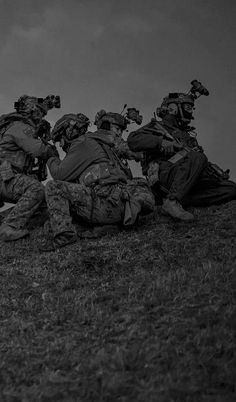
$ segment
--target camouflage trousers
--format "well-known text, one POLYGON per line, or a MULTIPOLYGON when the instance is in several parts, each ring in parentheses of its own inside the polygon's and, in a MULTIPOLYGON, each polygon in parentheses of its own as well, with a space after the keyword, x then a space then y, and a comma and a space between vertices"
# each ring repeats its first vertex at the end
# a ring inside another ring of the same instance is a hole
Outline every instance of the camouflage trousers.
POLYGON ((10 211, 3 221, 2 223, 8 224, 10 226, 16 229, 20 229, 24 227, 30 218, 38 208, 44 199, 44 186, 34 178, 27 176, 23 174, 16 174, 8 180, 4 181, 2 179, 0 182, 0 190, 1 196, 3 201, 12 203, 16 204, 10 211))
POLYGON ((87 187, 83 184, 79 184, 60 181, 50 181, 46 184, 45 193, 51 226, 54 236, 64 232, 76 232, 75 228, 72 222, 71 211, 75 213, 78 220, 94 225, 103 224, 123 224, 126 226, 130 226, 134 224, 139 214, 144 215, 153 211, 155 204, 153 194, 146 185, 138 185, 134 183, 130 183, 126 185, 115 184, 103 186, 97 186, 93 188, 87 187))

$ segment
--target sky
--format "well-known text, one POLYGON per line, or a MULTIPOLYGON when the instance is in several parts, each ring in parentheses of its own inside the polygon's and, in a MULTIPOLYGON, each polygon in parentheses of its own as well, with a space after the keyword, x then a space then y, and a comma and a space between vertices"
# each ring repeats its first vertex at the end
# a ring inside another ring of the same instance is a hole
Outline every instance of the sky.
MULTIPOLYGON (((236 58, 235 54, 236 32, 235 16, 236 12, 236 0, 59 0, 0 0, 0 114, 12 112, 14 101, 24 94, 42 97, 52 94, 61 95, 62 108, 49 111, 48 120, 53 124, 65 113, 84 113, 93 121, 97 111, 103 109, 114 112, 121 112, 124 104, 139 109, 144 118, 142 123, 147 123, 168 92, 184 92, 189 90, 191 80, 197 79, 208 88, 210 95, 199 99, 196 104, 194 125, 198 134, 198 141, 204 148, 209 160, 218 164, 224 169, 230 168, 232 180, 236 180, 236 92, 236 58)), ((130 125, 131 132, 138 126, 130 125)))

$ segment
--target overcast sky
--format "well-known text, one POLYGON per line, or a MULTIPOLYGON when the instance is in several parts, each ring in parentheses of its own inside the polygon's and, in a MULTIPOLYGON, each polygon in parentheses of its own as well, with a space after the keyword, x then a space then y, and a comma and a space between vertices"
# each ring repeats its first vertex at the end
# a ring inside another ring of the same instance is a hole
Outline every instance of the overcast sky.
POLYGON ((93 120, 97 110, 104 108, 109 111, 120 112, 126 103, 139 109, 144 117, 144 123, 150 120, 155 109, 169 92, 189 90, 191 80, 198 79, 210 90, 210 96, 200 98, 196 105, 194 125, 197 129, 199 141, 212 161, 216 162, 225 169, 230 167, 232 179, 236 180, 236 109, 236 61, 235 54, 236 32, 235 24, 236 0, 41 0, 0 0, 0 113, 12 112, 13 104, 23 93, 42 97, 52 93, 61 95, 62 109, 49 111, 48 118, 53 123, 64 113, 83 112, 93 120))

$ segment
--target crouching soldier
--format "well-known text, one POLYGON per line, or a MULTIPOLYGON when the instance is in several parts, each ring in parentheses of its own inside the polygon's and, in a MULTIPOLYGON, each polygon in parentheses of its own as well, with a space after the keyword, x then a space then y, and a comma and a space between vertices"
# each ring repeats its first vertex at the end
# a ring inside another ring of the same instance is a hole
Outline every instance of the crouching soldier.
MULTIPOLYGON (((66 114, 57 122, 52 132, 52 138, 54 142, 59 142, 66 155, 62 161, 57 157, 50 158, 47 163, 53 179, 46 184, 45 193, 53 236, 53 241, 47 241, 39 247, 43 251, 51 251, 77 241, 76 229, 72 223, 71 211, 76 214, 78 222, 82 221, 93 225, 106 224, 122 224, 127 227, 132 226, 136 221, 139 215, 144 215, 153 211, 155 202, 153 195, 149 188, 145 179, 133 179, 130 170, 122 163, 115 150, 114 132, 101 128, 94 132, 87 132, 89 120, 84 114, 66 114)), ((118 115, 116 120, 117 126, 124 130, 127 124, 126 117, 118 115)))
POLYGON ((0 197, 3 202, 9 202, 15 205, 4 219, 0 228, 0 239, 4 241, 12 241, 24 237, 29 233, 26 227, 27 222, 37 209, 44 199, 44 187, 35 176, 35 158, 40 158, 43 162, 56 153, 55 147, 49 144, 45 144, 39 138, 42 134, 41 129, 49 124, 44 118, 48 110, 54 107, 60 107, 60 99, 51 95, 44 99, 23 95, 15 104, 16 112, 0 116, 0 197))
POLYGON ((129 146, 132 151, 140 151, 144 152, 144 157, 142 165, 143 169, 143 173, 147 176, 149 183, 157 199, 163 198, 162 211, 172 217, 185 221, 194 220, 194 215, 182 208, 189 206, 209 206, 215 204, 219 204, 236 199, 236 184, 229 180, 229 176, 228 171, 224 171, 216 165, 209 162, 202 148, 197 142, 196 135, 194 128, 189 125, 193 117, 193 113, 195 101, 200 95, 209 95, 207 90, 199 81, 193 80, 189 93, 171 93, 164 99, 160 108, 157 108, 156 114, 162 120, 153 119, 148 124, 129 134, 127 141, 129 146))

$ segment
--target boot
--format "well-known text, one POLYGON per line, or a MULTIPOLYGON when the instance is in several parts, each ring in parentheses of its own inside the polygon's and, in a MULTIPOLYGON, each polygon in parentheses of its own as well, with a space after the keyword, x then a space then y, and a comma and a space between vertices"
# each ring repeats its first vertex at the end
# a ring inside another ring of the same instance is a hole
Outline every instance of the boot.
POLYGON ((176 200, 172 200, 167 198, 167 199, 164 200, 162 207, 162 211, 166 214, 170 215, 172 218, 179 219, 185 221, 190 221, 194 220, 194 215, 187 211, 183 209, 182 205, 176 200))
POLYGON ((77 242, 78 239, 76 234, 69 232, 65 232, 58 235, 53 239, 47 239, 43 242, 41 244, 38 248, 40 251, 45 252, 55 251, 58 249, 74 243, 77 242))
POLYGON ((29 231, 25 229, 15 229, 7 224, 3 223, 0 227, 0 238, 1 240, 6 242, 10 241, 14 241, 29 235, 29 231))

